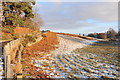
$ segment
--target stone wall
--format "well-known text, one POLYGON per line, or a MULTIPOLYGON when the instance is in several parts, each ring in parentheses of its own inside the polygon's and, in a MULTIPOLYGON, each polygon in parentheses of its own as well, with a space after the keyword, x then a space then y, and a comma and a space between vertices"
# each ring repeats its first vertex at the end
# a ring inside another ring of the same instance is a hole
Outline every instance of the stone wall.
POLYGON ((21 57, 21 53, 23 49, 23 45, 21 44, 21 40, 23 39, 16 39, 18 40, 14 40, 8 43, 4 46, 4 53, 3 51, 4 55, 4 69, 5 73, 4 71, 5 75, 5 78, 16 78, 18 75, 20 79, 20 76, 22 79, 22 72, 21 57))

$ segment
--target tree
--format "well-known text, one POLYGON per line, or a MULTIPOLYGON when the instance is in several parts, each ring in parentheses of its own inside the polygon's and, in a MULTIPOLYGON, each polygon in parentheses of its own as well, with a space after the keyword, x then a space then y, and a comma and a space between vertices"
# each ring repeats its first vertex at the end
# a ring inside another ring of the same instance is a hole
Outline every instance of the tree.
POLYGON ((107 39, 106 33, 98 33, 97 36, 97 38, 102 39, 107 39))
POLYGON ((120 31, 119 29, 117 36, 117 37, 120 42, 120 31))
POLYGON ((24 26, 28 28, 30 28, 36 30, 40 30, 40 27, 43 26, 43 22, 41 17, 40 16, 39 12, 39 8, 40 7, 36 6, 33 8, 34 18, 30 19, 31 18, 26 18, 25 23, 25 25, 24 26))
POLYGON ((19 26, 20 24, 24 24, 25 21, 28 17, 28 19, 33 18, 34 18, 33 10, 32 9, 32 5, 35 5, 35 2, 2 2, 3 14, 2 20, 3 26, 8 25, 15 26, 19 26), (24 19, 21 17, 24 16, 24 19), (23 14, 25 15, 22 15, 23 14))
POLYGON ((93 33, 91 33, 87 35, 89 36, 87 37, 95 37, 93 33))
POLYGON ((39 6, 34 6, 33 10, 34 12, 34 19, 33 17, 34 25, 35 25, 34 28, 37 29, 41 29, 39 28, 43 26, 43 21, 40 15, 39 10, 39 6))
POLYGON ((110 28, 109 29, 107 32, 107 38, 112 39, 110 40, 115 39, 115 35, 117 34, 114 29, 110 28))
POLYGON ((97 37, 98 33, 94 32, 96 33, 91 33, 87 35, 90 37, 98 38, 97 37))

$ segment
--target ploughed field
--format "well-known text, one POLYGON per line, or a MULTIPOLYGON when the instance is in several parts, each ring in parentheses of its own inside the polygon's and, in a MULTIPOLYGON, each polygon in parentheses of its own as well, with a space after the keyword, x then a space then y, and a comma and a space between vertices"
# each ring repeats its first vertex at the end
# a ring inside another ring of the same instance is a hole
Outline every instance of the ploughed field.
POLYGON ((57 54, 46 55, 51 59, 49 60, 42 60, 42 59, 37 61, 36 59, 36 63, 37 62, 36 66, 41 66, 43 69, 43 67, 52 70, 51 73, 49 70, 44 70, 49 73, 50 72, 50 76, 53 76, 53 78, 118 78, 119 75, 118 74, 119 70, 117 65, 119 61, 115 60, 114 59, 114 63, 110 63, 113 62, 113 60, 109 60, 105 57, 99 56, 95 54, 91 53, 83 53, 82 54, 81 49, 77 49, 73 51, 74 52, 63 54, 59 54, 55 55, 57 54))
POLYGON ((55 45, 58 47, 54 50, 50 51, 49 55, 47 52, 41 52, 38 54, 42 55, 41 57, 35 56, 39 58, 36 59, 35 57, 31 57, 29 61, 29 63, 31 64, 25 65, 25 69, 24 70, 27 76, 25 77, 40 78, 115 78, 119 79, 120 66, 117 64, 119 64, 118 51, 118 42, 96 42, 91 40, 87 40, 71 37, 61 35, 57 35, 58 37, 59 44, 55 45), (28 65, 32 65, 30 66, 28 65), (30 67, 32 66, 32 68, 30 67), (34 69, 34 73, 33 71, 34 69))
POLYGON ((85 46, 82 48, 78 48, 70 52, 64 47, 63 46, 62 51, 60 51, 61 49, 58 48, 56 52, 58 53, 51 52, 51 54, 46 54, 44 57, 44 59, 42 58, 38 60, 34 61, 36 62, 35 66, 40 67, 41 67, 41 69, 48 74, 49 74, 48 78, 119 78, 120 75, 118 75, 120 68, 118 64, 118 47, 115 43, 115 46, 112 42, 111 45, 106 42, 97 42, 91 45, 85 46))

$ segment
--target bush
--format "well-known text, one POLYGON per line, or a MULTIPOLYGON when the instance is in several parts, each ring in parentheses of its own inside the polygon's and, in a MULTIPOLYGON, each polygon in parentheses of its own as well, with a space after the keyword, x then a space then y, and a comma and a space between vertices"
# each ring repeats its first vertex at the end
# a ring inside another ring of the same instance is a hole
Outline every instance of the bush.
POLYGON ((25 35, 25 37, 24 41, 22 41, 23 46, 26 47, 27 43, 32 42, 36 42, 35 38, 29 35, 25 35))
POLYGON ((35 38, 29 35, 25 35, 25 40, 27 40, 29 42, 35 42, 36 41, 35 38))

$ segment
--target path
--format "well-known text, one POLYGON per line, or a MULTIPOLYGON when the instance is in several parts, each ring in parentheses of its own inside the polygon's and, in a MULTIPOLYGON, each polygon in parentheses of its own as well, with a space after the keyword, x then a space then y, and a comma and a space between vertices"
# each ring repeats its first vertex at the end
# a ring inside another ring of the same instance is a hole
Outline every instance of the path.
POLYGON ((53 50, 53 53, 59 53, 57 54, 65 53, 69 53, 77 48, 81 48, 86 46, 95 42, 96 41, 90 40, 88 40, 76 37, 69 36, 60 34, 57 34, 57 36, 59 41, 58 50, 57 48, 54 52, 53 50))

